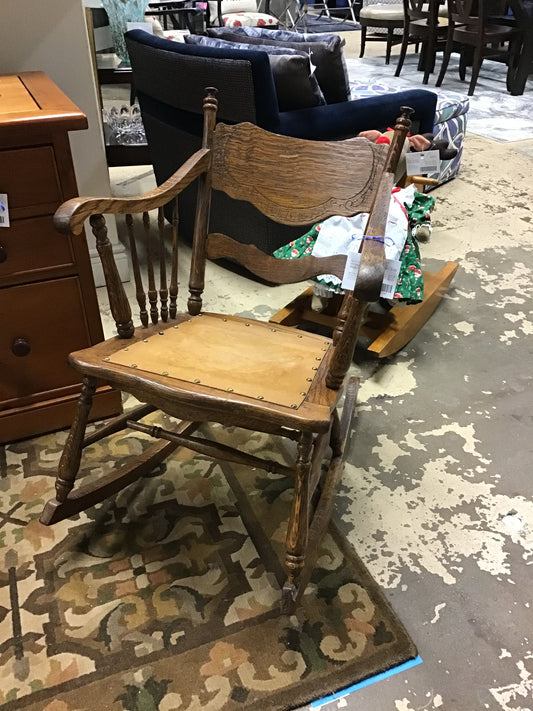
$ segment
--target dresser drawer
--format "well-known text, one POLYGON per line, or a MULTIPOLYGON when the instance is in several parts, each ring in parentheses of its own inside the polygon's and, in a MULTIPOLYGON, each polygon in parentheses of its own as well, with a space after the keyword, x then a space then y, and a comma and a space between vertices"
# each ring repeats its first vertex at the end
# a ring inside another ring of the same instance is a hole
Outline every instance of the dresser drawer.
POLYGON ((0 151, 0 193, 7 193, 10 212, 12 218, 17 216, 17 211, 23 208, 32 208, 37 209, 41 207, 48 212, 54 212, 55 206, 50 209, 51 205, 58 206, 63 200, 62 192, 53 149, 50 145, 0 151))
POLYGON ((0 230, 0 286, 3 280, 7 280, 11 283, 40 278, 40 273, 51 268, 74 266, 74 258, 69 237, 58 233, 54 227, 51 214, 47 216, 12 221, 10 228, 0 230))
POLYGON ((75 276, 60 279, 0 289, 0 400, 0 408, 8 401, 29 396, 79 382, 80 378, 68 364, 67 357, 70 352, 90 345, 79 283, 75 276))

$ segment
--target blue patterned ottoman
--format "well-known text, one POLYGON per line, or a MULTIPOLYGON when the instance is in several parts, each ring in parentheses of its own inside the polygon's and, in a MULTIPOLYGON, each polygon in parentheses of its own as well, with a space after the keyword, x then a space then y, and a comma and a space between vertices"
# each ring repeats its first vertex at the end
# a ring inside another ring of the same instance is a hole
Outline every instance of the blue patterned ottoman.
MULTIPOLYGON (((429 177, 437 178, 440 185, 452 179, 459 171, 462 157, 464 136, 465 135, 469 105, 469 97, 454 92, 440 93, 439 91, 434 126, 434 134, 436 139, 444 139, 448 141, 449 145, 455 147, 458 152, 456 157, 450 160, 442 160, 439 174, 433 174, 429 177)), ((359 84, 352 82, 351 86, 352 100, 377 94, 394 93, 403 90, 408 87, 398 88, 392 88, 379 84, 359 84)))

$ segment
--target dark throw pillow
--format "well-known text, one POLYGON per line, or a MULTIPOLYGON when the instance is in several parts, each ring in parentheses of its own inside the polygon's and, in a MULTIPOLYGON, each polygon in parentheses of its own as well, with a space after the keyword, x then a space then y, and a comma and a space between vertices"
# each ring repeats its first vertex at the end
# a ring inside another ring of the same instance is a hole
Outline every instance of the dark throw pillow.
POLYGON ((212 47, 258 51, 263 51, 268 55, 277 94, 279 110, 284 111, 294 110, 318 106, 326 103, 318 82, 311 70, 311 66, 308 54, 303 51, 299 51, 288 48, 266 45, 253 45, 197 35, 185 35, 185 43, 212 47))
POLYGON ((315 74, 327 104, 343 102, 350 99, 350 90, 348 74, 342 49, 345 41, 338 35, 328 33, 306 34, 295 33, 285 30, 271 30, 253 27, 234 27, 230 28, 208 28, 208 36, 220 38, 234 42, 242 42, 244 37, 248 44, 279 46, 308 52, 316 70, 315 74))

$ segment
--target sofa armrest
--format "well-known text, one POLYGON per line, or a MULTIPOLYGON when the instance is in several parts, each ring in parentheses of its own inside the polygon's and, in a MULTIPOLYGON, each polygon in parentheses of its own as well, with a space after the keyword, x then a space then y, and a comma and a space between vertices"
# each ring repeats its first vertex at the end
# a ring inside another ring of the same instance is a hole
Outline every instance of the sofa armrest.
POLYGON ((374 129, 383 130, 394 125, 401 112, 401 106, 408 106, 414 109, 413 120, 416 128, 414 132, 432 133, 434 122, 437 99, 437 93, 425 90, 408 90, 384 95, 378 95, 351 101, 280 113, 280 123, 277 132, 295 137, 314 140, 338 140, 354 136, 364 130, 374 129))

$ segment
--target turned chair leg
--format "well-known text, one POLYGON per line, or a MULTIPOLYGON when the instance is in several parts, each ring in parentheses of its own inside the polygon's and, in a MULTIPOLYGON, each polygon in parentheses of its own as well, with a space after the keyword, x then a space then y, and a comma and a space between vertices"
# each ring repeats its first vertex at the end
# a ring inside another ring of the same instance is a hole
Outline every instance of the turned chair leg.
POLYGON ((80 466, 83 444, 88 418, 96 388, 96 379, 91 377, 85 377, 83 383, 77 406, 75 418, 70 431, 59 463, 57 479, 55 485, 57 502, 63 503, 72 489, 80 466))
POLYGON ((282 612, 287 613, 291 612, 297 599, 300 574, 304 565, 309 525, 309 479, 311 467, 311 458, 313 446, 313 437, 311 433, 303 432, 299 438, 293 499, 286 537, 286 567, 289 574, 282 593, 282 612))
POLYGON ((362 58, 364 56, 366 41, 367 28, 363 25, 361 28, 361 36, 360 38, 361 42, 360 53, 359 58, 362 58))
POLYGON ((475 48, 476 49, 472 66, 471 82, 470 83, 468 92, 468 96, 472 96, 474 93, 480 70, 483 62, 482 47, 480 46, 475 48))
POLYGON ((402 41, 400 55, 397 67, 395 73, 395 77, 399 77, 403 66, 407 51, 408 47, 409 39, 409 33, 404 31, 404 35, 402 41))
POLYGON ((391 52, 393 41, 393 32, 394 32, 393 28, 388 28, 387 33, 386 52, 386 56, 385 63, 387 66, 390 62, 391 52))

